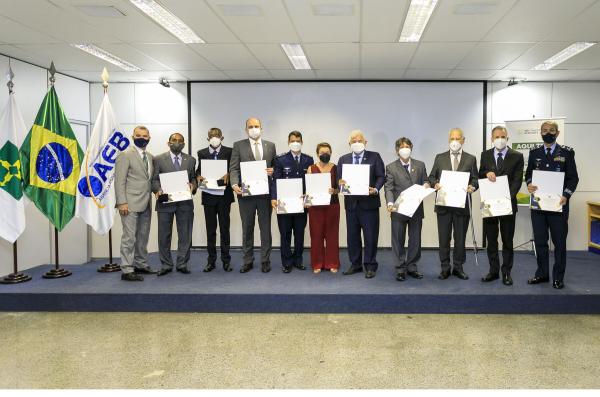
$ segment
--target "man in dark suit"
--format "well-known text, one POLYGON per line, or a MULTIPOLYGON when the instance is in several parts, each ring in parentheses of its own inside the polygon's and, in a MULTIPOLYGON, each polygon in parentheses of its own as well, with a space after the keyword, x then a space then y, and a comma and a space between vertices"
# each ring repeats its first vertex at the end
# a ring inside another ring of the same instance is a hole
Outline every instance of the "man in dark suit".
MULTIPOLYGON (((208 261, 203 271, 208 272, 214 270, 217 258, 216 240, 217 228, 217 223, 219 227, 221 259, 223 265, 223 269, 227 272, 232 271, 230 249, 230 215, 231 205, 234 201, 233 191, 229 183, 229 173, 227 173, 217 181, 218 186, 225 186, 225 190, 223 195, 211 194, 210 192, 202 191, 202 204, 204 208, 207 243, 208 261)), ((222 145, 223 137, 222 131, 218 128, 211 128, 208 132, 208 138, 209 146, 197 152, 198 160, 198 166, 196 172, 198 182, 202 182, 205 178, 202 175, 201 160, 227 160, 227 169, 229 171, 232 149, 222 145)))
MULTIPOLYGON (((293 266, 300 270, 305 270, 303 263, 304 236, 307 219, 306 209, 303 213, 283 214, 277 214, 277 219, 281 237, 281 249, 282 269, 284 273, 290 273, 293 266), (294 235, 294 251, 291 250, 291 244, 292 232, 294 235)), ((302 144, 302 134, 298 131, 292 131, 288 136, 288 141, 289 151, 280 155, 275 159, 271 193, 272 206, 275 210, 277 206, 277 179, 287 179, 298 178, 302 179, 304 186, 304 176, 310 166, 315 163, 312 157, 301 152, 302 144)))
POLYGON ((482 282, 489 282, 499 279, 499 272, 502 271, 502 283, 507 286, 513 284, 511 273, 514 255, 513 248, 513 242, 516 214, 518 209, 516 196, 522 185, 523 177, 524 159, 522 153, 508 147, 508 133, 505 127, 497 126, 492 129, 492 136, 493 148, 482 152, 480 162, 479 175, 480 179, 486 178, 495 183, 498 176, 507 176, 512 206, 512 215, 483 218, 483 227, 487 242, 487 252, 490 268, 488 274, 482 278, 482 282), (500 269, 498 250, 498 239, 499 229, 502 241, 502 268, 500 269))
MULTIPOLYGON (((368 164, 370 169, 369 174, 369 195, 363 196, 346 195, 344 199, 346 215, 347 233, 347 243, 350 262, 350 267, 342 274, 351 275, 363 271, 364 264, 365 277, 369 279, 375 276, 378 265, 376 259, 379 230, 379 209, 381 205, 379 193, 385 182, 385 166, 379 153, 365 150, 367 142, 361 130, 355 130, 350 133, 349 144, 352 152, 340 157, 338 161, 339 175, 343 176, 343 168, 345 164, 368 164), (363 255, 361 233, 362 231, 364 239, 364 260, 363 255)), ((341 178, 339 184, 341 190, 346 182, 341 178)))
POLYGON ((255 216, 258 216, 261 244, 261 270, 264 274, 270 271, 270 255, 272 247, 271 224, 271 216, 272 210, 270 198, 270 194, 246 196, 242 196, 240 162, 266 160, 267 174, 270 179, 273 174, 273 166, 276 155, 276 148, 274 143, 262 139, 262 129, 260 120, 256 118, 249 118, 246 122, 246 132, 249 138, 235 142, 233 146, 230 167, 230 178, 233 190, 238 196, 238 201, 243 233, 243 264, 239 272, 246 273, 252 269, 254 258, 253 253, 255 216))
MULTIPOLYGON (((465 281, 468 277, 462 266, 466 260, 465 243, 470 217, 467 196, 464 208, 436 205, 435 210, 437 217, 439 245, 439 253, 441 264, 441 272, 438 278, 443 280, 448 278, 451 274, 465 281), (450 258, 450 242, 453 235, 454 237, 453 265, 451 271, 450 258)), ((463 132, 460 128, 452 128, 449 134, 449 144, 450 150, 436 155, 429 179, 429 184, 439 191, 441 187, 439 183, 443 170, 466 172, 470 173, 469 184, 467 190, 468 194, 472 193, 478 185, 478 178, 476 157, 462 150, 465 140, 463 132)))
POLYGON ((157 276, 162 276, 169 273, 173 270, 173 262, 171 254, 171 245, 173 222, 175 216, 178 236, 178 243, 176 265, 176 271, 186 274, 190 273, 189 264, 194 213, 193 199, 170 203, 163 200, 164 198, 159 175, 165 173, 180 171, 187 171, 189 188, 194 195, 198 186, 195 175, 195 159, 187 154, 182 152, 185 144, 183 135, 179 133, 173 133, 169 138, 168 145, 170 150, 154 158, 153 165, 154 171, 152 181, 152 191, 157 197, 155 209, 158 217, 158 232, 159 254, 162 266, 157 276))
POLYGON ((554 246, 553 287, 557 289, 564 289, 564 276, 566 268, 566 243, 568 231, 569 201, 574 193, 579 181, 575 160, 575 154, 573 149, 567 146, 562 146, 556 143, 556 139, 560 133, 557 122, 544 122, 541 127, 541 133, 543 145, 530 151, 525 177, 529 193, 533 194, 538 188, 532 184, 533 170, 538 170, 556 172, 564 172, 563 192, 560 201, 562 212, 546 211, 531 209, 531 215, 537 258, 537 269, 534 277, 528 280, 528 284, 536 284, 549 282, 549 268, 548 229, 554 246))
POLYGON ((394 204, 403 191, 416 184, 422 185, 426 187, 430 187, 427 177, 426 167, 424 163, 411 157, 413 145, 409 138, 403 137, 397 140, 395 146, 398 159, 386 166, 385 198, 386 198, 388 211, 391 215, 391 235, 392 249, 398 262, 398 272, 396 276, 397 281, 405 281, 407 275, 416 279, 423 279, 423 274, 417 271, 417 264, 421 256, 421 234, 424 215, 423 203, 421 203, 411 218, 407 216, 394 211, 394 204), (408 250, 404 248, 407 230, 408 228, 408 250))

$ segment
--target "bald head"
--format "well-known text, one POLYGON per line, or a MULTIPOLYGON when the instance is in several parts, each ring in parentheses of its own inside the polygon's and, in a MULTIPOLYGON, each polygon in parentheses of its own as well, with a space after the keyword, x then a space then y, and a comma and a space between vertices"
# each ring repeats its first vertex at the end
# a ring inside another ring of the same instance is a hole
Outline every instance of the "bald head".
POLYGON ((246 130, 250 129, 251 128, 262 128, 262 126, 260 120, 257 118, 251 117, 246 120, 246 130))

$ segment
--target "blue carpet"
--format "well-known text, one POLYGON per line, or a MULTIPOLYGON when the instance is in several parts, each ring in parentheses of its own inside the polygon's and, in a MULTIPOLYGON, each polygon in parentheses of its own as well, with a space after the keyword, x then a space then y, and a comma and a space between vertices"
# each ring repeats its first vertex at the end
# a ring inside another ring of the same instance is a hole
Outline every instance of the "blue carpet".
MULTIPOLYGON (((260 264, 247 274, 240 274, 241 251, 232 251, 234 272, 225 273, 219 265, 212 273, 202 273, 206 260, 206 251, 192 251, 192 274, 186 275, 175 272, 160 278, 148 274, 143 282, 125 282, 120 280, 120 273, 101 274, 95 270, 105 262, 101 260, 82 265, 63 266, 73 272, 72 276, 60 279, 47 280, 40 277, 53 266, 40 266, 26 271, 34 278, 30 282, 14 285, 0 285, 0 311, 115 311, 164 312, 291 313, 556 313, 600 313, 600 257, 592 253, 580 251, 568 252, 565 288, 557 291, 549 284, 529 286, 525 281, 535 273, 535 256, 526 252, 517 252, 512 274, 515 284, 509 287, 502 285, 500 281, 484 284, 479 280, 489 270, 485 252, 479 252, 479 267, 475 263, 473 253, 469 251, 464 269, 471 278, 465 281, 452 277, 444 281, 436 279, 440 270, 437 250, 425 251, 418 269, 426 275, 423 280, 408 279, 402 283, 395 281, 394 259, 391 250, 381 250, 378 255, 379 269, 375 278, 368 280, 361 274, 346 276, 325 272, 314 275, 308 268, 305 272, 294 269, 289 275, 281 272, 279 250, 272 252, 272 271, 266 275, 260 272, 260 264)), ((150 265, 158 270, 159 262, 157 254, 150 254, 150 265)), ((341 253, 343 268, 347 266, 347 253, 344 249, 341 253)), ((305 252, 305 264, 309 254, 305 252)))

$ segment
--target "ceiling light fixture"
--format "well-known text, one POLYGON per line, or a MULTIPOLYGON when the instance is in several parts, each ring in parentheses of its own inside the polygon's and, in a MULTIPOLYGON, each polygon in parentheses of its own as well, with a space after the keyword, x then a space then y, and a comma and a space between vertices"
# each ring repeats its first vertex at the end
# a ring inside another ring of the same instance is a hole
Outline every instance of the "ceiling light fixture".
POLYGON ((405 19, 399 41, 402 42, 418 42, 437 4, 438 0, 411 0, 411 2, 405 19))
POLYGON ((564 62, 574 56, 582 52, 595 45, 595 42, 575 42, 566 48, 532 68, 532 70, 549 70, 553 68, 559 64, 564 62))
POLYGON ((300 44, 296 44, 282 43, 281 46, 293 66, 297 70, 305 70, 312 69, 305 54, 300 44))
POLYGON ((205 43, 199 36, 180 19, 168 10, 154 0, 130 0, 130 2, 161 26, 175 36, 181 41, 186 44, 205 43))
POLYGON ((114 55, 103 49, 92 44, 71 44, 72 47, 77 48, 83 51, 95 56, 99 58, 115 65, 129 72, 135 72, 142 71, 142 69, 114 55))

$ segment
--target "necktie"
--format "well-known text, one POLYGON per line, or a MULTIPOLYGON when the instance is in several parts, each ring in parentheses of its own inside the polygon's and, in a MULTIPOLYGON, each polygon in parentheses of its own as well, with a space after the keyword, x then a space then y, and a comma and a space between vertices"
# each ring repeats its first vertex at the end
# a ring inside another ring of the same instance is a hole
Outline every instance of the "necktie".
POLYGON ((178 154, 176 157, 175 155, 174 166, 175 170, 178 171, 181 169, 179 158, 178 154))
POLYGON ((497 162, 497 167, 496 167, 498 171, 501 171, 503 168, 503 156, 502 152, 500 152, 498 153, 497 162))
POLYGON ((214 160, 217 160, 218 158, 218 153, 219 152, 215 151, 213 153, 214 160))
POLYGON ((552 161, 551 150, 551 148, 546 148, 546 156, 548 160, 548 161, 552 161))
POLYGON ((295 160, 298 165, 300 161, 299 160, 299 156, 295 156, 295 160))
POLYGON ((257 161, 261 160, 261 156, 258 147, 258 142, 255 142, 254 145, 254 157, 256 161, 257 161))
POLYGON ((149 165, 147 155, 145 151, 143 151, 143 161, 146 173, 148 173, 149 169, 149 165))
POLYGON ((454 171, 456 171, 458 168, 459 163, 458 158, 459 153, 457 151, 456 153, 452 153, 454 157, 453 162, 453 166, 452 164, 453 170, 454 171))
POLYGON ((409 171, 409 164, 403 164, 403 166, 408 174, 409 171))
POLYGON ((360 157, 360 155, 355 155, 354 157, 355 161, 354 159, 354 164, 359 164, 360 162, 359 163, 360 157))

